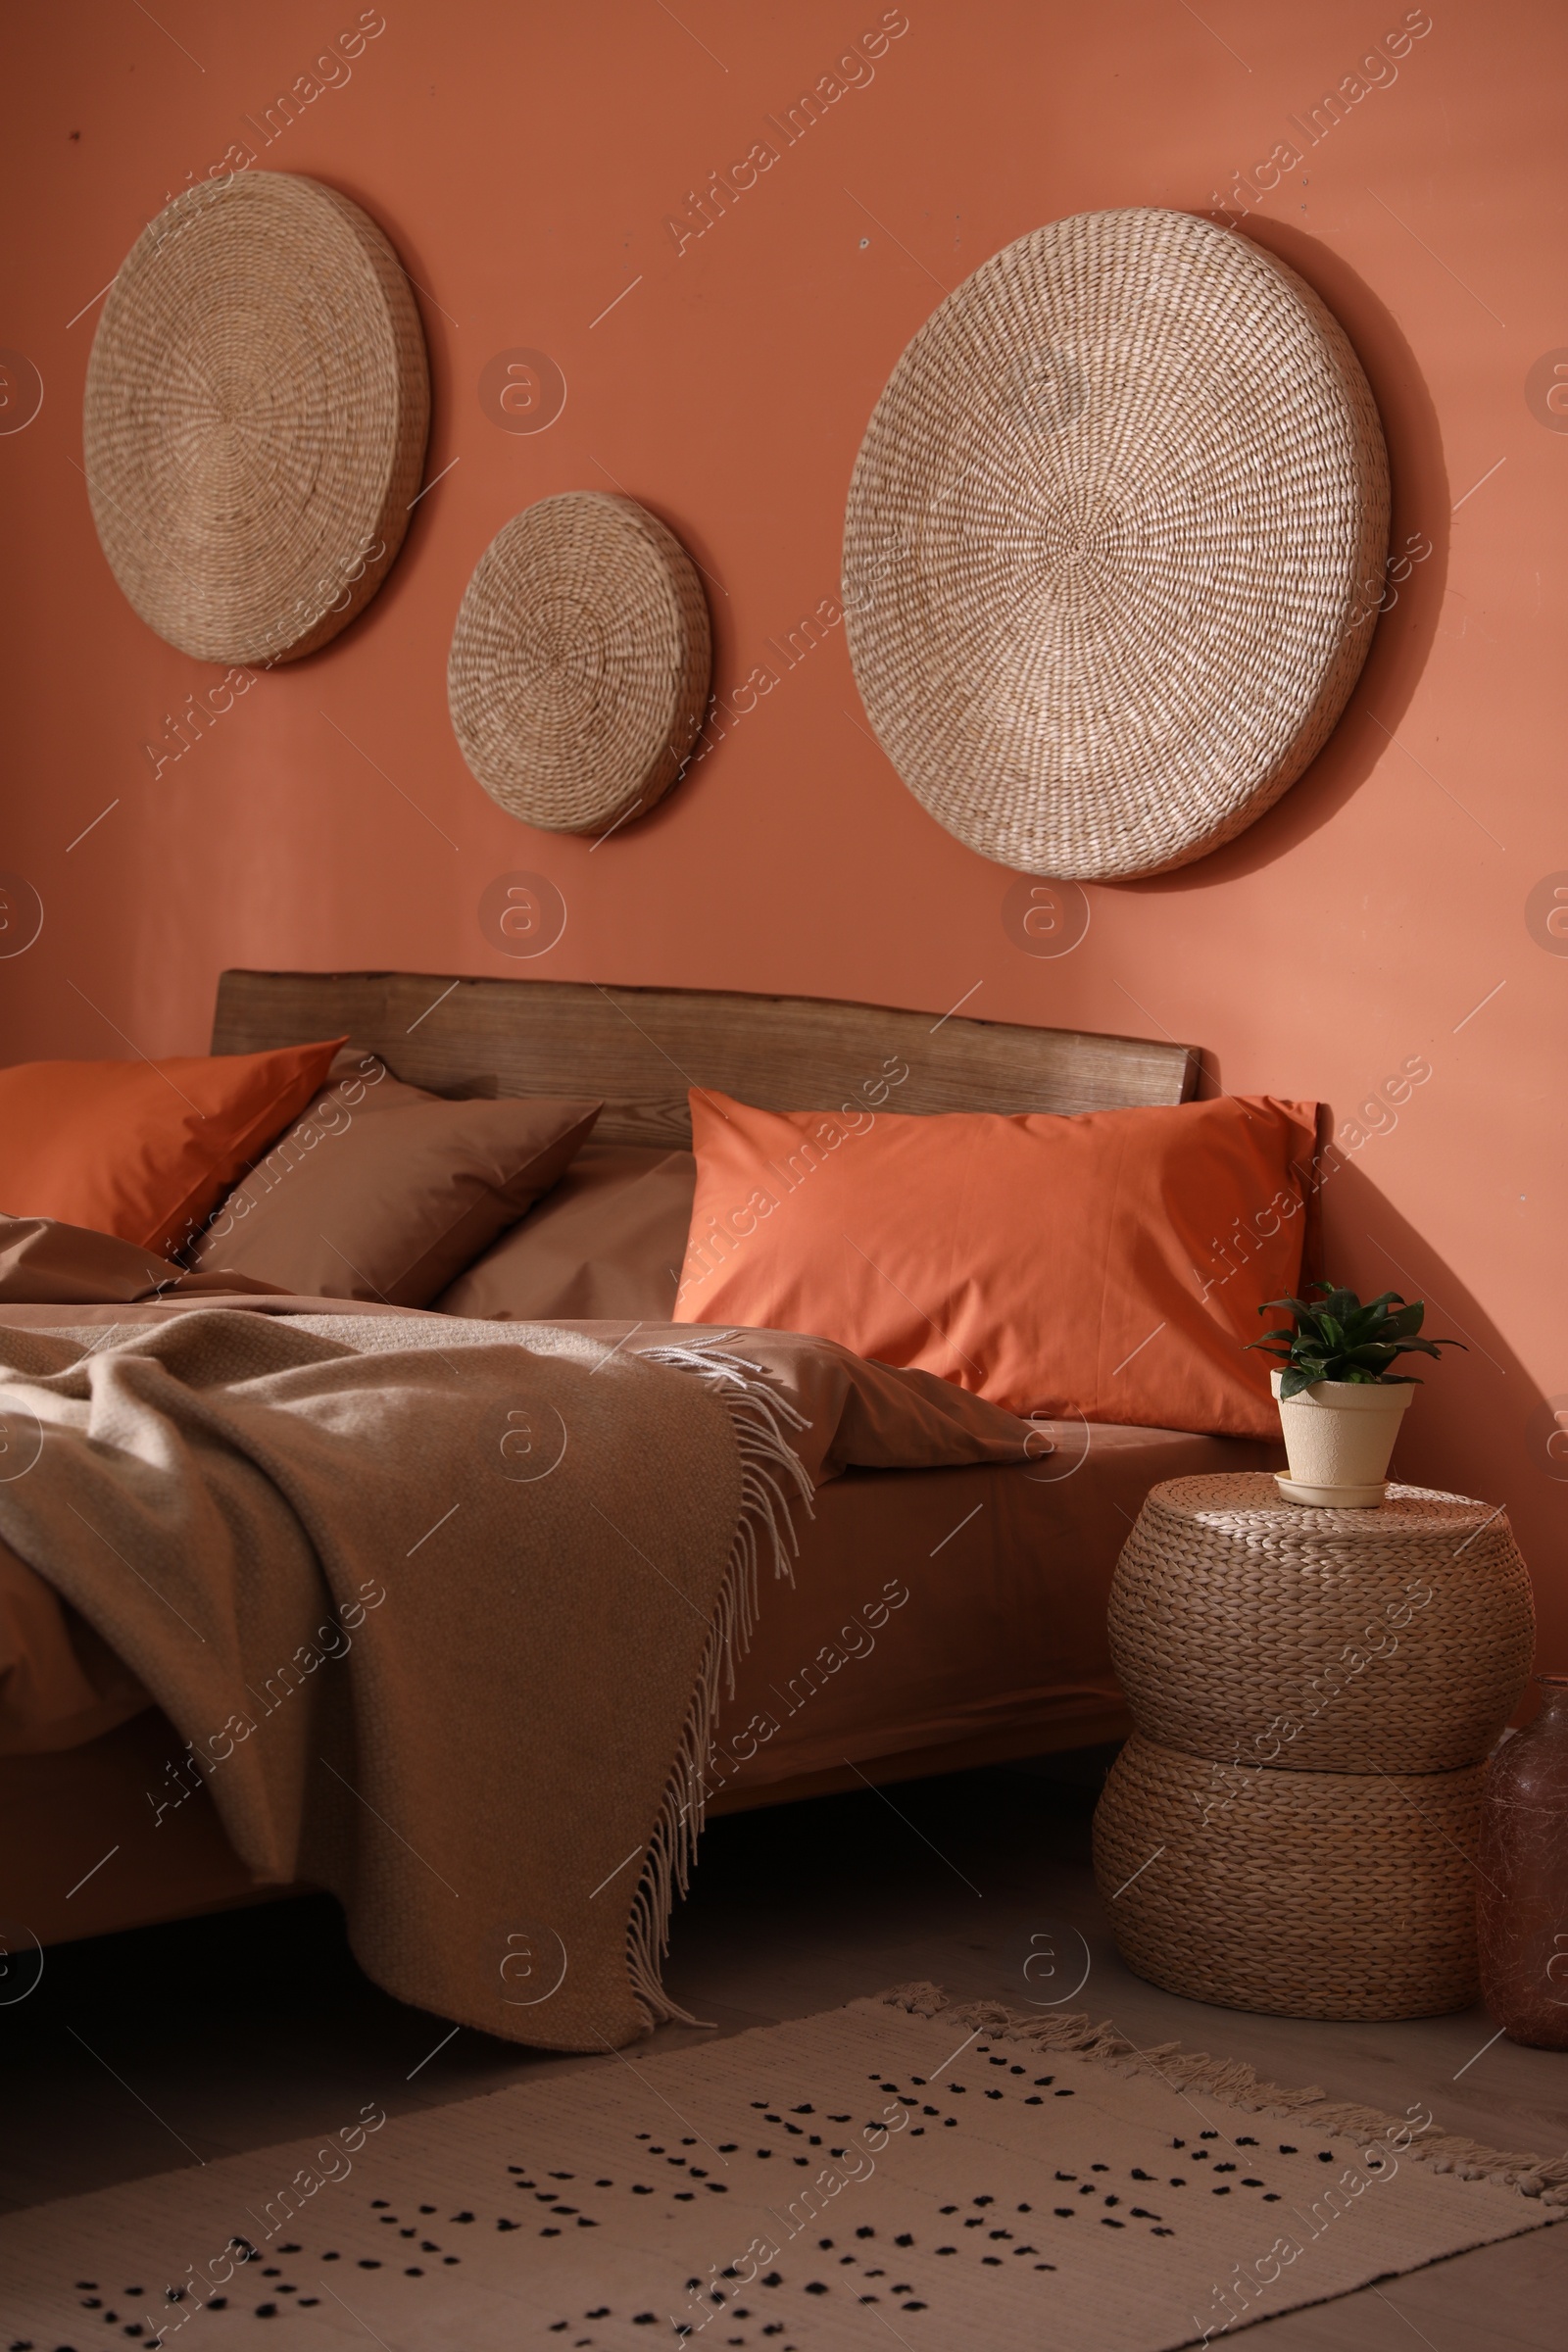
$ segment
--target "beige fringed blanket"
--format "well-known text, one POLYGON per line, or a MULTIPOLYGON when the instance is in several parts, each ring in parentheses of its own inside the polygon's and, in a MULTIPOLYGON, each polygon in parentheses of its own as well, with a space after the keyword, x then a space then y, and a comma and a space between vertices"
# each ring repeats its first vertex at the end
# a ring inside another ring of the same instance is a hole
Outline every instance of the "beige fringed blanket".
POLYGON ((810 1488, 789 1441, 802 1416, 753 1369, 690 1344, 638 1354, 583 1333, 392 1317, 297 1316, 193 1310, 162 1322, 67 1335, 0 1328, 9 1475, 0 1485, 0 1536, 97 1627, 173 1720, 244 1861, 264 1879, 315 1881, 339 1894, 362 1965, 396 1996, 511 2039, 578 2050, 624 2043, 671 2012, 658 1981, 668 1911, 696 1839, 700 1766, 719 1676, 755 1606, 759 1558, 787 1541, 789 1495, 810 1488))

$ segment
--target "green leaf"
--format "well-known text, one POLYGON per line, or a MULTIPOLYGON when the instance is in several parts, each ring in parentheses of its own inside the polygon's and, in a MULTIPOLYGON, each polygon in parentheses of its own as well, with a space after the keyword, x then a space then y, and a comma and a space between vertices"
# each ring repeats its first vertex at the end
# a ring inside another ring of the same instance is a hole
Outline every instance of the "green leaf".
POLYGON ((1298 1298, 1272 1299, 1257 1307, 1258 1314, 1286 1308, 1296 1317, 1295 1330, 1275 1329, 1248 1347, 1265 1350, 1287 1365, 1281 1388, 1282 1398, 1292 1396, 1322 1380, 1418 1385, 1414 1376, 1393 1374, 1388 1367, 1403 1354, 1416 1351, 1435 1357, 1442 1347, 1464 1348, 1464 1342, 1419 1338, 1425 1314, 1424 1301, 1407 1301, 1391 1290, 1363 1304, 1352 1290, 1324 1282, 1308 1286, 1322 1297, 1316 1307, 1298 1298))

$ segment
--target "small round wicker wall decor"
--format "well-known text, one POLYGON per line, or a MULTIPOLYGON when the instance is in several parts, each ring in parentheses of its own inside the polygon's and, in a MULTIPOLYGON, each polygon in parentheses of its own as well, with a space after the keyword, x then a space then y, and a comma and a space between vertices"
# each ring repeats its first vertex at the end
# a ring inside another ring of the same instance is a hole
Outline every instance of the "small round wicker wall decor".
POLYGON ((1065 879, 1160 873, 1230 841, 1272 805, 1324 746, 1361 670, 1382 587, 1390 512, 1382 426, 1365 377, 1342 328, 1303 280, 1240 235, 1171 210, 1136 209, 1074 216, 1037 231, 997 254, 939 307, 901 357, 871 417, 849 490, 844 556, 847 637, 860 694, 882 746, 915 798, 961 842, 1007 866, 1065 879))
POLYGON ((145 228, 115 278, 91 348, 84 404, 84 463, 94 520, 109 564, 129 602, 158 635, 201 660, 261 664, 299 659, 336 636, 374 594, 397 557, 423 464, 429 406, 426 349, 410 285, 384 234, 356 204, 308 177, 251 170, 179 195, 145 228))
POLYGON ((710 623, 697 569, 673 532, 631 498, 612 493, 570 492, 542 499, 507 523, 478 560, 457 615, 448 667, 449 706, 460 748, 473 775, 504 808, 533 826, 566 832, 601 832, 650 808, 672 785, 695 744, 706 707, 710 671, 710 623))

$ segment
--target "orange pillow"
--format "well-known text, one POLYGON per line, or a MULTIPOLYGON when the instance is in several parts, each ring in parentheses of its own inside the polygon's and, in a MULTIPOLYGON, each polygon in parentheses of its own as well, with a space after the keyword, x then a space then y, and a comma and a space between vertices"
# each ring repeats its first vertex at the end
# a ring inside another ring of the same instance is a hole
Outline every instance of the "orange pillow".
POLYGON ((699 1179, 675 1319, 816 1333, 892 1365, 921 1367, 1019 1413, 1278 1439, 1266 1358, 1242 1351, 1260 1332, 1257 1304, 1298 1290, 1316 1106, 1260 1096, 1078 1115, 890 1114, 846 1104, 843 1112, 772 1113, 696 1089, 690 1098, 699 1179))
POLYGON ((0 1212, 44 1217, 117 1236, 145 1249, 166 1251, 188 1238, 222 1195, 312 1100, 343 1039, 249 1054, 136 1061, 35 1061, 0 1069, 0 1212))

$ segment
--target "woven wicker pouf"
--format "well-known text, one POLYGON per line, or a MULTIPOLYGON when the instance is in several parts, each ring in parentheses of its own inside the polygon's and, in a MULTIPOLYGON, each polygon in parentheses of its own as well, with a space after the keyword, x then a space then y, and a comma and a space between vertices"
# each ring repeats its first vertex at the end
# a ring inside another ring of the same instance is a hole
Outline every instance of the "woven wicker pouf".
POLYGON ((1378 1510, 1322 1510, 1285 1502, 1268 1474, 1172 1481, 1152 1491, 1115 1572, 1109 1607, 1110 1649, 1138 1729, 1112 1770, 1095 1819, 1095 1871, 1123 1958, 1143 1977, 1187 1996, 1273 2014, 1368 2019, 1439 2014, 1476 1998, 1473 1853, 1485 1755, 1524 1689, 1534 1642, 1529 1577, 1501 1508, 1396 1484, 1378 1510))

